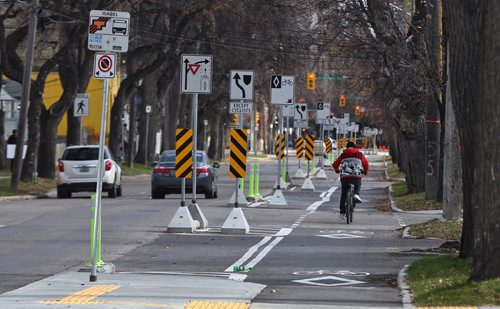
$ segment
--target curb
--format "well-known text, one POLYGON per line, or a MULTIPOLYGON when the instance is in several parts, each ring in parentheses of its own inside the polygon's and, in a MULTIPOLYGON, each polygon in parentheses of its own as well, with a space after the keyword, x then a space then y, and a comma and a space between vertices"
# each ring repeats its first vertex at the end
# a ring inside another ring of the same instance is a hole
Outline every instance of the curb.
POLYGON ((402 298, 403 308, 414 308, 416 307, 412 305, 412 296, 411 291, 409 286, 406 282, 406 278, 407 274, 406 272, 410 264, 406 264, 399 272, 397 282, 398 282, 398 286, 400 289, 402 298))

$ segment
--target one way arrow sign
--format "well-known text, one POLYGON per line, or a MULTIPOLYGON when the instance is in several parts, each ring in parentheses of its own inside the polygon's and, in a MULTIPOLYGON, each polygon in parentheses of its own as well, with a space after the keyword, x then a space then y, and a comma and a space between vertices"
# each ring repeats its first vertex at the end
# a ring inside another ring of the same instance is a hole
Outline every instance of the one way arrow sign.
POLYGON ((254 83, 254 72, 247 70, 231 70, 230 77, 230 100, 238 100, 253 101, 254 83))

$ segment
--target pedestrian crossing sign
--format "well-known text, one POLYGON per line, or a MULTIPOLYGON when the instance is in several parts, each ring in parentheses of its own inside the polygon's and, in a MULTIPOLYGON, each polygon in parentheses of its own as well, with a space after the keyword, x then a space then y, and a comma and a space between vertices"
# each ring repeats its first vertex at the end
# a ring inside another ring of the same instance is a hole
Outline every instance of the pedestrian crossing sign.
POLYGON ((77 95, 74 101, 73 112, 74 117, 85 117, 89 116, 89 95, 87 94, 77 94, 77 95))

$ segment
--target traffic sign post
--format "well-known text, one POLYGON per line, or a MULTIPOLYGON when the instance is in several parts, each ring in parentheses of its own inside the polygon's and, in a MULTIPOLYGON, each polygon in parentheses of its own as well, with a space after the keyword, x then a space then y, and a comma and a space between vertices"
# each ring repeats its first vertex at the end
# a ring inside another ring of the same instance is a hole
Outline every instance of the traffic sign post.
POLYGON ((116 54, 112 53, 105 53, 97 52, 94 56, 94 78, 101 79, 114 78, 116 74, 116 54))
POLYGON ((130 24, 130 14, 126 12, 92 10, 89 17, 88 46, 89 50, 98 51, 95 55, 94 60, 94 78, 103 79, 103 89, 99 144, 98 164, 97 168, 96 205, 94 213, 94 223, 92 265, 89 281, 93 282, 97 281, 97 240, 98 234, 97 227, 100 226, 101 214, 102 186, 102 177, 104 166, 104 145, 106 133, 106 126, 108 103, 109 79, 116 77, 116 54, 109 52, 128 52, 128 47, 130 24))
POLYGON ((181 78, 181 93, 190 94, 210 94, 212 90, 212 55, 182 55, 180 76, 181 78))
POLYGON ((294 76, 285 76, 275 75, 271 77, 271 104, 281 105, 290 104, 294 104, 294 76))
POLYGON ((88 39, 88 48, 93 51, 110 52, 127 52, 128 50, 129 35, 130 29, 130 13, 126 12, 95 10, 90 11, 88 39))
POLYGON ((307 104, 303 103, 299 103, 301 104, 295 104, 294 107, 294 127, 297 128, 307 128, 308 126, 308 115, 307 104))
POLYGON ((231 70, 230 75, 230 100, 237 100, 252 101, 254 92, 254 72, 247 70, 231 70))

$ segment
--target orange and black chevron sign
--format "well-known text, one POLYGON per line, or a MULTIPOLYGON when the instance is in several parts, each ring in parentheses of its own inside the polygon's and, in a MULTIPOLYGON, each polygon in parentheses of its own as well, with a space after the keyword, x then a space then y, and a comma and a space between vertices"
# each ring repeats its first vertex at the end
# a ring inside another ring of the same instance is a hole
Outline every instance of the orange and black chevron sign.
POLYGON ((229 178, 246 178, 246 172, 247 150, 248 147, 247 142, 247 129, 231 129, 230 155, 230 163, 229 178))
POLYGON ((325 150, 327 154, 331 153, 332 149, 332 143, 331 139, 327 137, 325 140, 325 144, 326 148, 325 150))
POLYGON ((304 148, 305 150, 304 144, 304 140, 302 137, 298 137, 295 143, 296 151, 296 156, 297 158, 301 158, 304 157, 304 148))
POLYGON ((306 135, 306 147, 305 156, 306 160, 313 160, 314 156, 314 137, 315 136, 307 134, 309 135, 306 135))
POLYGON ((175 177, 180 178, 192 178, 192 166, 193 162, 192 158, 193 144, 193 129, 176 129, 176 148, 175 171, 175 177))
POLYGON ((275 145, 275 154, 277 159, 279 159, 279 160, 284 158, 285 154, 284 149, 285 151, 285 135, 284 133, 282 134, 281 143, 280 142, 280 135, 278 134, 276 134, 275 145))

